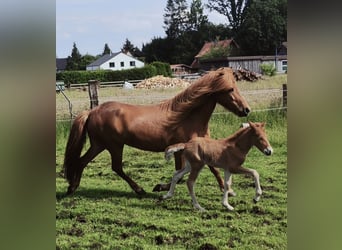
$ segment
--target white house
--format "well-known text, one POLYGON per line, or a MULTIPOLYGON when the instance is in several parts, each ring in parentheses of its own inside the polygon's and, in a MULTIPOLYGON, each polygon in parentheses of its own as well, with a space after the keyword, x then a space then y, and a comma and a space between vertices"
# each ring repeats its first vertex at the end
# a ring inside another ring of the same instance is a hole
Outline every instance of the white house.
POLYGON ((88 71, 97 70, 103 69, 101 70, 119 70, 135 68, 139 68, 144 66, 144 62, 141 61, 133 57, 122 52, 118 52, 116 53, 106 54, 101 57, 95 61, 86 66, 86 70, 88 71))

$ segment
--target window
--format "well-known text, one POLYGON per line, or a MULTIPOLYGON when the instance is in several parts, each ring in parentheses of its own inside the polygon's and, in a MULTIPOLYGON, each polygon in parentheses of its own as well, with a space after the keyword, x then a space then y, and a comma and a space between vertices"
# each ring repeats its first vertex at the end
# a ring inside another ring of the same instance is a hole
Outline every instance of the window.
POLYGON ((110 68, 114 68, 115 67, 115 63, 114 62, 110 62, 109 65, 110 68))
POLYGON ((120 62, 121 67, 124 67, 124 62, 120 62))
POLYGON ((135 66, 135 61, 130 61, 130 66, 135 66))
POLYGON ((282 61, 282 69, 283 71, 287 71, 287 60, 283 60, 285 61, 282 61))

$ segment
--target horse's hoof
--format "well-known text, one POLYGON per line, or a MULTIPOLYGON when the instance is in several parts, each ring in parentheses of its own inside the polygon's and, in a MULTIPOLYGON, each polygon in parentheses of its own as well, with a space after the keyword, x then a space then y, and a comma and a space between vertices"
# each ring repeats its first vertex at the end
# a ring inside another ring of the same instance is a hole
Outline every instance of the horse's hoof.
POLYGON ((152 191, 155 192, 168 191, 170 187, 170 185, 166 184, 157 184, 153 189, 152 191))
POLYGON ((67 192, 66 193, 67 197, 68 195, 72 195, 75 191, 75 188, 69 186, 67 192))
POLYGON ((136 193, 139 195, 144 195, 147 193, 143 190, 145 189, 140 188, 142 189, 136 190, 136 193))
POLYGON ((162 191, 161 188, 161 184, 157 184, 153 189, 152 191, 154 192, 158 192, 162 191))

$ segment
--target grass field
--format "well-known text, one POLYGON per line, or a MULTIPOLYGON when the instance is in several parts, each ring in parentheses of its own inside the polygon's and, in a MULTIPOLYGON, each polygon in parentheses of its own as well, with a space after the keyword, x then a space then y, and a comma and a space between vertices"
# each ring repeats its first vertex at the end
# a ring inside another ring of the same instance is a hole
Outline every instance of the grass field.
POLYGON ((238 118, 230 113, 214 113, 209 123, 213 139, 225 137, 236 131, 241 123, 247 121, 266 121, 269 140, 274 149, 274 154, 270 157, 265 156, 255 148, 251 150, 245 163, 245 167, 254 168, 259 172, 263 194, 259 203, 254 204, 252 200, 255 192, 253 178, 242 175, 233 175, 233 187, 238 196, 230 198, 230 204, 235 207, 235 212, 229 212, 221 205, 222 193, 219 189, 214 177, 207 167, 202 171, 196 183, 196 192, 199 203, 208 211, 202 213, 194 210, 185 183, 186 177, 176 188, 175 196, 168 200, 160 202, 159 197, 166 192, 153 193, 152 189, 157 183, 169 181, 174 171, 173 162, 166 162, 163 157, 163 153, 152 153, 125 146, 124 153, 124 171, 146 190, 147 194, 142 197, 137 196, 123 180, 111 171, 109 154, 105 151, 92 161, 84 171, 80 186, 73 196, 65 197, 67 184, 61 174, 64 152, 70 126, 70 122, 57 122, 56 127, 56 249, 205 249, 287 249, 287 123, 286 114, 281 110, 272 111, 252 113, 248 118, 238 118))

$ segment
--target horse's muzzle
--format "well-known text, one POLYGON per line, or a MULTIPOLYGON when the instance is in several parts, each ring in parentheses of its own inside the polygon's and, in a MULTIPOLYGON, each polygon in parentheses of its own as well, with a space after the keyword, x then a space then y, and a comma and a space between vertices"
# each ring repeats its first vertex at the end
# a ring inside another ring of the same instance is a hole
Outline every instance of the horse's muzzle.
POLYGON ((250 109, 246 107, 246 108, 243 109, 244 112, 246 116, 250 113, 250 109))
POLYGON ((268 156, 272 155, 273 151, 274 150, 270 147, 269 147, 265 149, 264 150, 264 154, 268 156))

